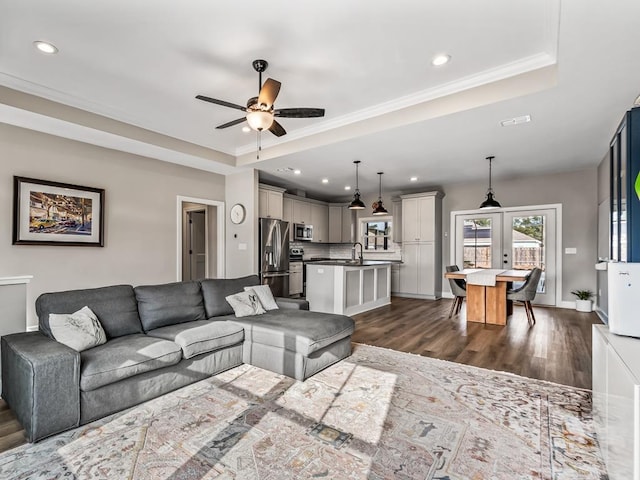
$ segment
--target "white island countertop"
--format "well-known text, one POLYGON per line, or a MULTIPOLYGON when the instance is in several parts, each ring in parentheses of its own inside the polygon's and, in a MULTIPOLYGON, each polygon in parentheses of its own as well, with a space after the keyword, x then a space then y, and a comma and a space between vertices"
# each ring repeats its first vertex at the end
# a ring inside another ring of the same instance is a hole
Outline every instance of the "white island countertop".
POLYGON ((349 315, 360 313, 391 303, 390 288, 391 276, 390 272, 393 261, 377 260, 352 261, 348 260, 325 260, 306 264, 306 298, 309 302, 311 311, 349 315))

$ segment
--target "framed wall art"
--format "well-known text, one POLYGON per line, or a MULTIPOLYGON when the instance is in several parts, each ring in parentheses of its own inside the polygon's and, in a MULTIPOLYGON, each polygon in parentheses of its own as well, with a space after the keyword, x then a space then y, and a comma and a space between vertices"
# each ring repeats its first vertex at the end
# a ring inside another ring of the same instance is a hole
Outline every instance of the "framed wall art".
POLYGON ((14 176, 13 244, 34 245, 99 246, 104 246, 104 189, 94 188, 36 179, 14 176))

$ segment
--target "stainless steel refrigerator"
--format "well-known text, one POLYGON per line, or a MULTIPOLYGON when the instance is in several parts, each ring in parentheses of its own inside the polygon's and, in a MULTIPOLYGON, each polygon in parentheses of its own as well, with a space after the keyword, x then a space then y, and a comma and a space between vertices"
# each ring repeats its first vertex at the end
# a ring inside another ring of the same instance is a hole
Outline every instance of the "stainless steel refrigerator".
POLYGON ((289 297, 289 222, 274 219, 264 218, 259 218, 259 240, 260 244, 259 261, 259 272, 261 283, 269 285, 274 296, 278 296, 289 297))

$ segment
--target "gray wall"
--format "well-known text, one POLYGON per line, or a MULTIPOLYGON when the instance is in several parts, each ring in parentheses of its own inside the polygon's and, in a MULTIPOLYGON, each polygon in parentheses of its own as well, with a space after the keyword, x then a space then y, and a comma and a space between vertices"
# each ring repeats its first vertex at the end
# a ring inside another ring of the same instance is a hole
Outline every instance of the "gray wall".
POLYGON ((225 189, 225 177, 219 175, 107 149, 6 125, 0 125, 0 276, 34 275, 28 289, 28 325, 37 324, 33 305, 36 298, 41 292, 101 286, 120 283, 137 285, 175 281, 177 264, 177 196, 181 195, 220 201, 224 201, 225 189), (105 210, 105 247, 79 247, 12 245, 13 175, 15 175, 101 188, 106 189, 105 210))
MULTIPOLYGON (((496 198, 503 207, 562 203, 562 251, 557 253, 562 256, 562 301, 572 301, 576 299, 570 292, 576 288, 596 290, 596 272, 594 266, 597 260, 597 224, 598 196, 597 169, 595 167, 577 171, 494 181, 493 186, 496 198), (577 255, 564 255, 565 247, 577 247, 577 255)), ((450 263, 450 215, 451 211, 476 209, 485 197, 488 182, 484 180, 472 183, 448 185, 442 188, 445 194, 443 201, 443 266, 450 263)), ((443 289, 448 291, 448 285, 443 282, 443 289)))
POLYGON ((234 278, 258 273, 258 171, 253 169, 248 169, 225 177, 226 203, 225 221, 226 225, 226 259, 225 272, 227 278, 234 278), (229 216, 230 210, 236 202, 242 204, 246 211, 246 218, 244 222, 237 225, 232 223, 229 216))

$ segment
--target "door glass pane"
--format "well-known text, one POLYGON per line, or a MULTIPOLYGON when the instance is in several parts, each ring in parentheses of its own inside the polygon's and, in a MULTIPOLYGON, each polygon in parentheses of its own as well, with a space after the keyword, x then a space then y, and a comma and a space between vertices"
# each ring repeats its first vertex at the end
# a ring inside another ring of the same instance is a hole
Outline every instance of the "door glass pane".
POLYGON ((619 177, 620 202, 619 206, 620 237, 620 256, 619 260, 625 262, 627 261, 627 190, 627 174, 626 170, 627 164, 627 158, 626 141, 624 140, 626 137, 626 125, 619 135, 620 154, 619 177))
POLYGON ((513 217, 512 228, 512 269, 519 270, 531 270, 536 267, 542 269, 542 274, 538 286, 537 293, 545 293, 545 275, 546 253, 545 245, 546 241, 546 228, 545 223, 546 219, 546 215, 537 215, 535 216, 519 216, 513 217))
POLYGON ((464 236, 463 257, 464 268, 484 268, 488 269, 492 267, 492 222, 490 218, 485 218, 480 217, 471 219, 465 219, 463 225, 464 236))

